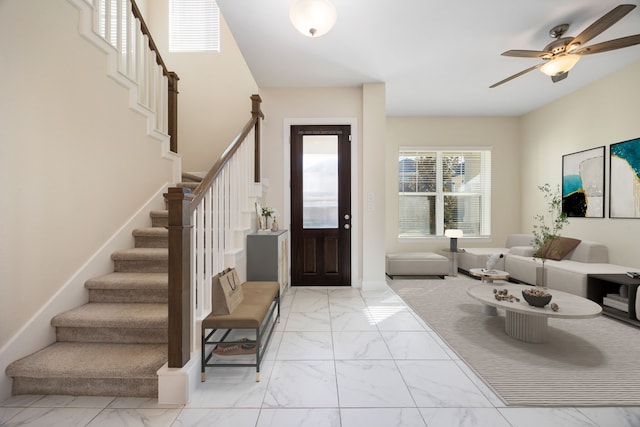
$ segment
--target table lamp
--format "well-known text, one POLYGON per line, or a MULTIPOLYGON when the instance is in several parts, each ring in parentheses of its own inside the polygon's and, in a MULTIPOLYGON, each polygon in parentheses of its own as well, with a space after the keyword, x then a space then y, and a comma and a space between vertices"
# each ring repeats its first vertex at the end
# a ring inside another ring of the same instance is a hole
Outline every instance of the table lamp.
POLYGON ((456 252, 458 251, 457 244, 457 239, 463 237, 463 231, 459 229, 448 229, 444 232, 445 236, 450 238, 450 251, 452 252, 456 252))

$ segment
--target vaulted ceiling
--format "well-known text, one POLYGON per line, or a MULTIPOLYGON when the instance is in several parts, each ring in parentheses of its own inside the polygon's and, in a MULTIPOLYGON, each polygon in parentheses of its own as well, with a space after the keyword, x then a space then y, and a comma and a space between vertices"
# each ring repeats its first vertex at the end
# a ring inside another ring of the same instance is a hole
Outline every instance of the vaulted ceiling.
MULTIPOLYGON (((519 116, 549 103, 640 59, 640 45, 609 52, 583 56, 565 80, 553 84, 551 78, 535 70, 493 89, 490 85, 538 63, 539 59, 500 56, 502 52, 512 49, 541 50, 553 40, 548 33, 556 25, 567 23, 570 27, 565 36, 575 36, 621 2, 610 0, 540 0, 530 1, 496 0, 477 1, 413 0, 332 0, 337 10, 337 23, 328 34, 318 38, 305 37, 295 30, 289 21, 289 9, 294 0, 218 0, 219 7, 259 87, 323 87, 360 86, 365 83, 385 82, 387 114, 391 116, 519 116)), ((640 7, 636 9, 587 44, 592 44, 640 33, 640 7)), ((626 1, 639 6, 640 0, 626 1)))

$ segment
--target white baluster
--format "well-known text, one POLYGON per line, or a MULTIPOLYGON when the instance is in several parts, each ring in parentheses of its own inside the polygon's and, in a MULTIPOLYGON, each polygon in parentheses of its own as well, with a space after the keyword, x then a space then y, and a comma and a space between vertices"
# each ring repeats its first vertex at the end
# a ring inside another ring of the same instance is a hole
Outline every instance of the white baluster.
MULTIPOLYGON (((198 328, 195 327, 197 318, 196 317, 196 309, 195 311, 197 294, 196 289, 196 257, 195 255, 197 250, 196 241, 196 230, 193 226, 190 233, 191 235, 191 249, 190 247, 191 254, 190 258, 191 262, 191 272, 189 280, 190 281, 191 311, 191 336, 190 351, 195 351, 194 345, 200 341, 198 328)), ((191 224, 195 225, 197 220, 197 210, 192 213, 191 224)))
POLYGON ((126 21, 125 14, 126 8, 125 1, 128 5, 128 0, 115 0, 113 5, 114 9, 115 31, 114 44, 118 53, 118 71, 123 74, 126 74, 126 34, 124 33, 126 29, 126 21))
POLYGON ((136 81, 137 75, 137 45, 139 37, 141 34, 141 30, 139 30, 139 22, 134 16, 132 11, 129 11, 127 29, 128 27, 128 41, 127 45, 128 49, 128 62, 127 75, 131 80, 136 81))
POLYGON ((197 318, 201 317, 203 309, 199 301, 202 297, 204 291, 205 273, 205 208, 204 203, 201 202, 197 209, 197 217, 195 226, 197 243, 196 241, 196 250, 195 254, 196 262, 196 296, 197 296, 195 309, 197 318))
POLYGON ((207 191, 204 201, 205 211, 205 230, 204 237, 206 246, 205 253, 205 263, 204 265, 206 274, 205 276, 204 291, 200 303, 204 316, 211 311, 211 278, 218 272, 214 268, 213 255, 214 257, 213 232, 213 189, 210 187, 207 191))

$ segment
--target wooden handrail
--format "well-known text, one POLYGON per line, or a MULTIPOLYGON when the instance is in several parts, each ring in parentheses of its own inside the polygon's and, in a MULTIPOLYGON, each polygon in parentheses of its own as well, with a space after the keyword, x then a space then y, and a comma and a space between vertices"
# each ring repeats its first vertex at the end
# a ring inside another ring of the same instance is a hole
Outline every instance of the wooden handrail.
POLYGON ((140 21, 142 33, 148 37, 149 43, 149 48, 157 54, 156 58, 157 64, 163 68, 163 74, 167 75, 170 73, 166 66, 154 41, 149 30, 137 5, 135 0, 131 0, 132 11, 135 17, 140 21))
MULTIPOLYGON (((220 172, 238 149, 242 143, 250 133, 252 129, 256 129, 256 141, 259 142, 259 119, 264 118, 264 116, 260 109, 261 99, 259 95, 251 95, 252 103, 251 119, 245 125, 241 131, 234 139, 199 184, 193 191, 194 198, 190 204, 194 207, 198 205, 220 172)), ((254 174, 254 182, 260 182, 259 169, 257 165, 254 174)), ((259 149, 256 149, 255 158, 255 164, 259 165, 260 161, 259 154, 259 149)))
MULTIPOLYGON (((258 94, 251 97, 252 103, 251 118, 195 189, 193 193, 188 189, 175 187, 169 189, 165 196, 168 209, 168 237, 169 241, 168 256, 169 294, 168 305, 168 368, 180 368, 185 366, 190 359, 190 340, 192 336, 192 330, 195 326, 192 322, 193 299, 191 286, 193 246, 192 235, 194 228, 192 221, 193 214, 226 165, 247 138, 252 129, 255 129, 255 143, 259 148, 260 132, 260 119, 264 117, 260 109, 261 100, 258 94)), ((260 170, 257 166, 254 171, 254 182, 260 182, 260 170)), ((256 149, 254 163, 260 165, 259 149, 256 149)))
POLYGON ((140 23, 142 33, 148 37, 148 44, 150 49, 156 53, 156 61, 158 65, 162 67, 163 73, 168 78, 168 89, 169 93, 168 100, 168 133, 170 137, 170 151, 177 153, 178 139, 178 116, 177 105, 178 85, 179 77, 175 72, 169 71, 163 60, 161 55, 138 7, 135 0, 130 0, 131 4, 132 12, 135 17, 140 23))

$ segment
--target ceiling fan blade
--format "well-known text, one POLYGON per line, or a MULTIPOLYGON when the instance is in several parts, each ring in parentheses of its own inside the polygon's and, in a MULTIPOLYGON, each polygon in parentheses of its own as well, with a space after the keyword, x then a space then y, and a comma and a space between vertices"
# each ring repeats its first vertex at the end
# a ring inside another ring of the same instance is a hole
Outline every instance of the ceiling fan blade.
POLYGON ((572 45, 578 44, 582 46, 595 37, 613 25, 625 16, 637 6, 630 4, 623 4, 616 7, 589 26, 571 41, 572 45))
POLYGON ((635 45, 640 44, 640 34, 628 36, 596 44, 579 49, 575 53, 581 55, 586 55, 610 51, 635 45))
POLYGON ((524 70, 498 82, 490 86, 490 88, 494 88, 507 82, 518 77, 519 77, 544 65, 544 62, 524 70))
POLYGON ((568 71, 566 72, 559 73, 553 76, 551 76, 553 83, 555 83, 565 79, 568 75, 568 71))
POLYGON ((520 57, 537 58, 541 58, 545 56, 550 56, 549 52, 540 51, 526 50, 509 50, 502 53, 501 56, 520 57))

